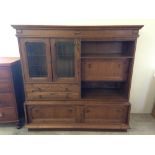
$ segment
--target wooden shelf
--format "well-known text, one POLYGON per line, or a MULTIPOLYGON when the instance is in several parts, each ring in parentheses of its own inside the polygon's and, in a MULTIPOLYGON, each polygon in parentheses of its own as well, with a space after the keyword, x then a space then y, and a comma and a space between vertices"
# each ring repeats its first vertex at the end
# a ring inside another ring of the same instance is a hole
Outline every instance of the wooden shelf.
POLYGON ((113 101, 111 100, 127 100, 127 98, 124 93, 121 93, 123 92, 119 89, 110 89, 94 88, 83 88, 82 91, 82 98, 85 99, 98 99, 109 100, 113 101))
POLYGON ((110 58, 114 59, 113 58, 119 59, 118 58, 124 59, 125 58, 133 58, 133 56, 120 54, 98 54, 92 53, 94 54, 83 54, 81 55, 81 59, 91 59, 98 58, 96 59, 101 58, 99 59, 107 58, 112 59, 110 58))

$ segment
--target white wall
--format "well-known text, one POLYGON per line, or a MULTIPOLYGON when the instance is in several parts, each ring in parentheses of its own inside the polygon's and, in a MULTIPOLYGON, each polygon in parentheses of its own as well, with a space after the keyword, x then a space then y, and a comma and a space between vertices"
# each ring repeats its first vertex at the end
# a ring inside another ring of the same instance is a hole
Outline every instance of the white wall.
POLYGON ((126 1, 120 0, 114 1, 110 0, 106 1, 102 0, 96 0, 88 1, 80 0, 76 1, 72 0, 66 0, 62 1, 58 0, 42 0, 38 1, 34 0, 24 0, 26 1, 18 0, 14 0, 12 1, 6 0, 0 3, 0 17, 1 21, 0 28, 0 56, 19 56, 18 47, 17 41, 15 35, 15 30, 9 25, 14 24, 22 24, 59 25, 120 25, 141 24, 145 26, 140 32, 140 37, 138 38, 133 77, 131 91, 131 95, 130 100, 132 104, 132 113, 150 113, 152 109, 153 103, 155 100, 155 79, 153 79, 153 75, 155 72, 155 19, 148 19, 154 16, 154 6, 151 0, 146 0, 140 1, 140 6, 138 1, 134 0, 130 0, 126 1))

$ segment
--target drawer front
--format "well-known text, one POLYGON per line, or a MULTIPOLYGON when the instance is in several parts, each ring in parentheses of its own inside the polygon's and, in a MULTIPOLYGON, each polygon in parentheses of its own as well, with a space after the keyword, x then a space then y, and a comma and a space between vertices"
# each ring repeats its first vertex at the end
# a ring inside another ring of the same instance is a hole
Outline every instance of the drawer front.
POLYGON ((6 122, 4 121, 8 122, 6 121, 10 122, 13 121, 17 121, 17 113, 15 108, 0 108, 0 122, 4 122, 2 121, 6 122))
POLYGON ((75 99, 79 98, 79 93, 63 92, 33 92, 31 93, 27 93, 27 100, 53 100, 51 99, 58 100, 71 99, 75 99))
POLYGON ((123 106, 119 105, 121 106, 115 105, 92 105, 88 106, 85 106, 84 109, 84 122, 87 123, 126 123, 128 122, 129 106, 123 106))
POLYGON ((1 93, 0 96, 0 106, 11 106, 15 105, 15 99, 13 94, 11 93, 1 93))
POLYGON ((26 84, 26 90, 28 93, 31 92, 79 92, 80 88, 81 87, 77 84, 26 84))
POLYGON ((11 75, 10 68, 8 67, 3 67, 5 66, 2 67, 1 65, 0 70, 0 80, 7 80, 11 79, 11 75))
POLYGON ((120 59, 115 60, 103 59, 98 60, 92 59, 86 59, 82 61, 82 80, 85 81, 97 81, 101 80, 101 81, 105 80, 118 81, 122 81, 126 80, 127 76, 126 76, 127 74, 126 73, 128 69, 129 62, 124 59, 118 60, 120 59))
POLYGON ((5 93, 13 91, 12 90, 12 85, 11 81, 5 82, 1 82, 0 80, 0 93, 5 93))
POLYGON ((68 123, 75 122, 75 118, 76 110, 74 106, 64 105, 41 105, 37 106, 31 105, 32 106, 27 106, 28 121, 29 123, 34 122, 41 122, 39 123, 44 122, 44 123, 46 122, 48 123, 53 122, 60 123, 60 122, 64 123, 68 123))

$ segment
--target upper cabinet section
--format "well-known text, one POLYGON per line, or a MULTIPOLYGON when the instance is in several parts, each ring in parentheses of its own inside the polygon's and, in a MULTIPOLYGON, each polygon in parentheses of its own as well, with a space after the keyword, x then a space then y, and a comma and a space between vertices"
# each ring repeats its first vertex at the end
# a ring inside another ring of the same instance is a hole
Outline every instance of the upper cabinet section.
POLYGON ((50 47, 49 40, 47 39, 45 39, 29 38, 25 39, 27 38, 23 39, 24 38, 20 39, 20 43, 22 48, 22 55, 25 63, 23 65, 25 72, 26 72, 25 77, 27 81, 50 81, 52 74, 51 76, 50 51, 50 47))
POLYGON ((114 26, 44 26, 24 25, 15 25, 13 26, 17 31, 17 33, 16 33, 18 37, 48 37, 65 38, 63 37, 70 38, 78 38, 86 40, 89 38, 89 39, 116 40, 135 40, 138 36, 138 30, 144 26, 140 25, 136 25, 118 26, 120 25, 114 26))

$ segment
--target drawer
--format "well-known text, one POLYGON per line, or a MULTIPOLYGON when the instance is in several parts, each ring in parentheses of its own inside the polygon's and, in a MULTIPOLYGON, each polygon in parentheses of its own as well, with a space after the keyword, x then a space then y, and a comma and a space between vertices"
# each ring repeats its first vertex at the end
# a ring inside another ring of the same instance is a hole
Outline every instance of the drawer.
POLYGON ((90 106, 85 106, 84 109, 84 116, 83 121, 86 123, 126 123, 128 122, 129 106, 125 105, 88 105, 90 106))
POLYGON ((31 92, 33 93, 29 92, 31 93, 28 92, 27 95, 27 100, 52 100, 52 99, 56 100, 71 99, 76 99, 80 97, 79 93, 65 92, 31 92))
POLYGON ((0 70, 0 80, 6 80, 11 79, 11 72, 9 68, 10 67, 3 67, 5 66, 2 67, 1 65, 0 70))
POLYGON ((66 123, 75 122, 76 114, 76 110, 74 106, 68 105, 40 105, 34 106, 31 105, 26 107, 28 115, 28 121, 29 123, 34 122, 41 122, 45 123, 45 122, 49 123, 52 122, 61 123, 59 122, 66 123))
POLYGON ((0 96, 0 106, 12 106, 16 103, 15 102, 14 94, 10 93, 1 93, 0 96))
POLYGON ((5 93, 13 91, 12 90, 12 85, 11 81, 6 82, 4 81, 5 82, 0 81, 0 93, 5 93))
POLYGON ((122 81, 126 80, 127 76, 126 72, 128 71, 129 61, 128 61, 125 59, 116 59, 118 60, 112 59, 97 59, 93 58, 95 59, 86 59, 82 61, 82 80, 85 81, 101 81, 105 80, 116 81, 122 81))
POLYGON ((5 121, 3 122, 9 121, 7 122, 17 121, 17 113, 15 108, 0 108, 0 122, 1 122, 5 121))
POLYGON ((80 86, 77 84, 26 84, 26 92, 79 92, 80 90, 80 86))

